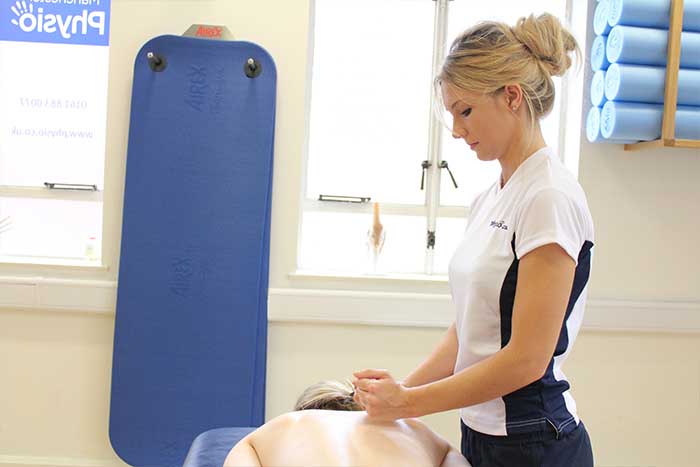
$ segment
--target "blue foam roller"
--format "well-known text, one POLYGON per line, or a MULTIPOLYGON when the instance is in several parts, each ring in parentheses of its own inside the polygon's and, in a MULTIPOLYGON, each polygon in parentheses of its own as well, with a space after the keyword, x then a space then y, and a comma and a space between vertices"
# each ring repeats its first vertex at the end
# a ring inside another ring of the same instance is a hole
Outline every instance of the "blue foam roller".
POLYGON ((609 14, 610 10, 610 0, 603 0, 598 3, 595 9, 593 21, 593 29, 596 35, 607 35, 611 28, 608 19, 609 14))
MULTIPOLYGON (((605 74, 605 96, 606 100, 625 101, 664 104, 664 89, 666 68, 612 63, 605 74)), ((677 104, 684 105, 700 106, 700 70, 686 69, 680 69, 678 77, 678 91, 677 104)))
MULTIPOLYGON (((601 112, 601 134, 606 138, 648 140, 660 139, 661 134, 663 111, 663 105, 626 102, 607 101, 601 112)), ((675 138, 682 139, 700 139, 700 108, 687 106, 678 106, 675 117, 675 138)))
POLYGON ((602 70, 606 70, 610 64, 607 58, 606 49, 607 40, 607 36, 596 36, 592 43, 590 61, 592 70, 595 71, 602 70))
MULTIPOLYGON (((618 25, 611 29, 606 45, 606 55, 609 62, 614 63, 618 62, 622 63, 658 66, 665 66, 667 61, 668 31, 661 29, 644 28, 618 25)), ((680 68, 700 68, 700 33, 688 32, 681 32, 681 43, 680 68)))
POLYGON ((586 136, 589 142, 594 143, 600 143, 605 142, 617 144, 628 144, 636 142, 635 140, 622 140, 606 139, 602 136, 600 123, 601 121, 601 108, 594 106, 589 109, 586 121, 586 136))
MULTIPOLYGON (((610 26, 625 25, 658 28, 664 29, 669 27, 670 22, 671 0, 608 0, 609 6, 608 21, 610 26)), ((700 31, 700 0, 684 0, 683 11, 683 31, 700 31)))
POLYGON ((591 81, 590 96, 592 105, 597 107, 603 105, 605 98, 605 80, 606 72, 603 70, 599 70, 595 72, 591 81))

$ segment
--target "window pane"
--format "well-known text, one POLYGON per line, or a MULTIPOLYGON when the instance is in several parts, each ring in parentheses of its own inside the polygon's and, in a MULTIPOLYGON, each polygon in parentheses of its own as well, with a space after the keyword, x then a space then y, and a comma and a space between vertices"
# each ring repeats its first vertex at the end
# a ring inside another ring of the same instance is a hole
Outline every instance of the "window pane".
POLYGON ((372 224, 372 214, 313 212, 305 212, 303 216, 301 238, 300 269, 319 271, 341 271, 347 273, 367 274, 402 273, 422 273, 424 269, 426 233, 426 219, 422 216, 408 216, 382 215, 381 222, 385 231, 385 238, 375 271, 367 242, 368 232, 372 224))
POLYGON ((421 161, 427 158, 428 125, 430 102, 434 2, 421 0, 316 0, 315 7, 314 46, 307 187, 307 196, 316 200, 319 194, 359 196, 369 196, 381 202, 412 204, 424 204, 426 194, 420 190, 421 161))
POLYGON ((61 258, 74 259, 99 259, 102 234, 102 203, 59 200, 12 198, 0 198, 0 256, 61 258))
MULTIPOLYGON (((441 194, 441 205, 464 206, 470 205, 476 195, 487 188, 498 179, 501 166, 497 163, 486 163, 479 161, 463 140, 454 140, 449 132, 444 131, 442 142, 442 160, 447 160, 460 188, 455 189, 444 170, 442 175, 441 194)), ((513 26, 519 17, 547 12, 559 17, 564 24, 565 8, 565 0, 537 0, 523 2, 519 0, 492 0, 488 2, 478 2, 463 0, 456 0, 449 3, 449 20, 447 49, 457 36, 477 22, 485 20, 503 21, 513 26)), ((560 78, 554 78, 557 96, 552 112, 541 123, 544 139, 549 146, 558 152, 558 143, 560 104, 560 78)))
POLYGON ((43 186, 43 182, 90 184, 103 185, 108 61, 108 47, 83 45, 0 41, 0 105, 0 185, 23 186, 43 186))

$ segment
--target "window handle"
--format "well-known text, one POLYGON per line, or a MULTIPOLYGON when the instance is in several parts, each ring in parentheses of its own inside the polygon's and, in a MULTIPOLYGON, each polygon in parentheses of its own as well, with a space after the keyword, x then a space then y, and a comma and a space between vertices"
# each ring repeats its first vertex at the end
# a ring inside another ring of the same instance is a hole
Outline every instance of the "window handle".
POLYGON ((54 189, 59 190, 66 190, 89 191, 98 191, 97 186, 98 185, 80 184, 52 183, 48 182, 44 182, 44 186, 52 190, 54 189))
POLYGON ((422 170, 421 181, 420 190, 424 190, 425 175, 428 168, 430 168, 432 164, 427 160, 423 160, 421 164, 422 170))
POLYGON ((447 169, 448 172, 453 183, 455 188, 459 188, 458 187, 457 183, 450 169, 447 161, 443 160, 440 164, 440 168, 443 169, 447 169))
POLYGON ((319 201, 334 202, 354 203, 358 204, 370 202, 371 197, 364 197, 346 196, 328 195, 324 195, 320 194, 318 199, 319 201))

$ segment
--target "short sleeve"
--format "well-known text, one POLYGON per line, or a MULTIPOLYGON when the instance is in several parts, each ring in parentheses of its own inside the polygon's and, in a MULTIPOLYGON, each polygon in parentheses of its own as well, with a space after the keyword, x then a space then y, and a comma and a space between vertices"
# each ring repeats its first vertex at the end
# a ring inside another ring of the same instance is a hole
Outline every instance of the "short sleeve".
POLYGON ((574 200, 564 192, 553 188, 548 188, 542 190, 525 200, 516 224, 515 235, 515 253, 519 259, 538 247, 553 243, 559 244, 578 265, 578 257, 585 240, 585 227, 574 200))

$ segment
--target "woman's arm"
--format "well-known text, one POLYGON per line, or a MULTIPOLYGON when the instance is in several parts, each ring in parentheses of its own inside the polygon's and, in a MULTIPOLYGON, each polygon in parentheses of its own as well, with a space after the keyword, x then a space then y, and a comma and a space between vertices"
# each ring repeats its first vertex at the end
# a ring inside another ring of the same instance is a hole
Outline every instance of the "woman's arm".
POLYGON ((405 378, 401 383, 406 387, 416 387, 442 379, 452 375, 457 357, 458 342, 454 323, 452 323, 447 332, 428 358, 405 378))
POLYGON ((407 388, 396 384, 386 372, 366 372, 364 378, 357 382, 359 399, 371 416, 381 419, 393 419, 419 416, 474 405, 497 398, 521 388, 543 376, 552 357, 559 337, 572 287, 575 270, 575 261, 557 244, 548 244, 532 251, 521 258, 518 273, 518 282, 514 305, 511 339, 505 347, 490 357, 476 364, 442 380, 412 388, 407 388))

